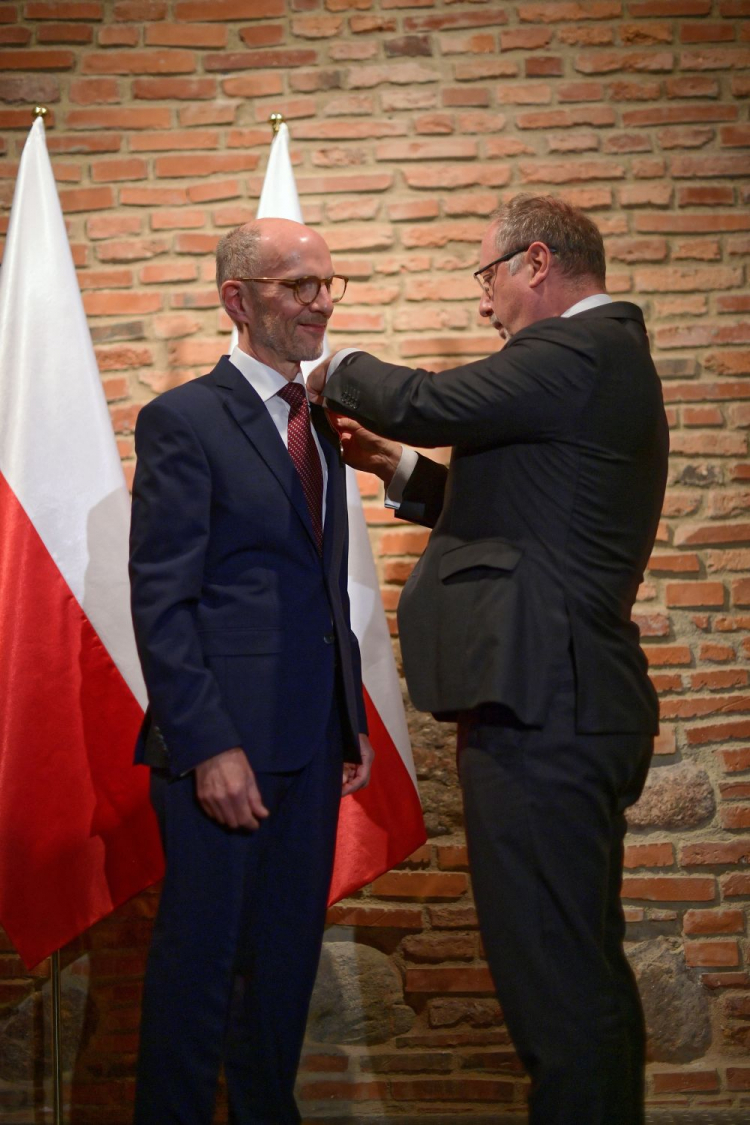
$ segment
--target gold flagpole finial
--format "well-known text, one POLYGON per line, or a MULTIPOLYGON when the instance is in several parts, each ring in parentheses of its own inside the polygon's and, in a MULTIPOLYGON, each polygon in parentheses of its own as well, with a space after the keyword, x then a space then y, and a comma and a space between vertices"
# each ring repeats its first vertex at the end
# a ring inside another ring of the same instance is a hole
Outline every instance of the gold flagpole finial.
POLYGON ((42 119, 48 115, 48 110, 46 106, 40 105, 36 105, 33 110, 33 115, 34 119, 41 117, 42 119))
POLYGON ((278 133, 282 123, 284 123, 284 116, 280 113, 272 113, 269 117, 269 123, 271 124, 274 136, 278 133))

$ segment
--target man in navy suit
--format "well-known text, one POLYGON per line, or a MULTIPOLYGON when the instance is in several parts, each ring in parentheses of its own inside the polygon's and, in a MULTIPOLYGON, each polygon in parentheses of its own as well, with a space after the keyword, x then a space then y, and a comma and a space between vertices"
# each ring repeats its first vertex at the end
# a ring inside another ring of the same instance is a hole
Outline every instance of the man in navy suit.
POLYGON ((224 1066, 233 1125, 295 1125, 300 1121, 293 1088, 321 945, 340 798, 367 784, 373 755, 366 732, 357 644, 349 625, 345 478, 338 440, 320 407, 308 408, 299 362, 319 357, 334 303, 343 295, 347 280, 335 276, 328 247, 318 233, 288 220, 263 219, 229 233, 217 248, 217 282, 223 305, 238 330, 239 344, 210 374, 167 392, 141 410, 136 429, 137 467, 133 492, 131 568, 133 621, 150 702, 135 759, 152 767, 152 795, 165 843, 166 875, 146 973, 134 1125, 210 1125, 220 1066, 224 1066))

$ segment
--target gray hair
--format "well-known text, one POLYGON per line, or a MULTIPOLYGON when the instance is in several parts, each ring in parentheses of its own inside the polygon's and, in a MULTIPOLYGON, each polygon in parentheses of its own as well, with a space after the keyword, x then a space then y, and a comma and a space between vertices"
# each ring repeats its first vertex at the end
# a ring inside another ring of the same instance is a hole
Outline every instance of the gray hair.
POLYGON ((256 275, 260 265, 260 234, 256 227, 246 224, 234 229, 225 235, 218 244, 216 251, 216 281, 219 292, 225 280, 256 275))
MULTIPOLYGON (((605 282, 606 264, 602 236, 596 224, 580 210, 553 196, 537 196, 521 194, 496 209, 490 216, 491 223, 497 224, 496 245, 500 254, 510 251, 515 247, 524 248, 537 240, 556 250, 555 257, 563 274, 572 278, 591 277, 603 287, 605 282)), ((520 266, 515 259, 510 261, 509 270, 513 274, 520 266)))

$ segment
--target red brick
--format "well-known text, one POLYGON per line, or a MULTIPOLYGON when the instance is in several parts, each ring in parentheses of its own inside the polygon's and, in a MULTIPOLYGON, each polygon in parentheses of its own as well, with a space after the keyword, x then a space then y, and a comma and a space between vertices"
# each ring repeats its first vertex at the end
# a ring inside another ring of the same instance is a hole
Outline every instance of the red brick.
MULTIPOLYGON (((54 43, 63 43, 86 44, 93 42, 93 28, 89 26, 72 24, 55 23, 41 26, 37 29, 36 38, 37 44, 54 43)), ((26 44, 30 38, 30 33, 27 29, 19 28, 9 30, 21 32, 21 37, 14 41, 26 44)), ((0 35, 0 41, 10 42, 14 40, 0 35)))
POLYGON ((114 206, 114 195, 111 187, 99 187, 97 188, 81 188, 60 190, 59 195, 62 208, 64 212, 77 212, 106 209, 114 206))
POLYGON ((750 805, 731 804, 725 806, 720 809, 719 814, 721 823, 724 828, 730 830, 741 830, 750 828, 750 805))
POLYGON ((679 528, 675 535, 675 545, 705 546, 715 544, 750 544, 750 523, 718 523, 711 525, 697 525, 688 523, 679 528))
POLYGON ((26 19, 35 20, 85 20, 98 21, 102 19, 104 14, 102 1, 98 0, 28 0, 24 5, 24 15, 26 19))
POLYGON ((197 21, 227 20, 226 21, 265 19, 285 15, 285 0, 178 0, 175 6, 175 16, 176 20, 197 21))
POLYGON ((622 896, 627 899, 670 902, 685 901, 710 901, 715 898, 716 888, 714 879, 694 876, 668 876, 642 877, 626 876, 623 881, 622 896))
POLYGON ((427 993, 438 994, 455 992, 489 994, 495 993, 489 969, 477 966, 478 967, 462 967, 440 968, 432 967, 406 970, 405 990, 408 993, 427 993))
POLYGON ((96 183, 119 181, 124 180, 128 181, 144 179, 148 176, 148 166, 146 160, 131 157, 121 159, 92 162, 91 169, 91 179, 96 183))
POLYGON ((699 606, 722 607, 724 603, 725 591, 723 583, 719 582, 696 582, 668 583, 666 587, 665 598, 665 604, 669 607, 690 606, 699 606))
POLYGON ((738 47, 728 48, 703 48, 696 50, 685 50, 680 57, 680 69, 687 70, 720 70, 725 72, 731 68, 744 69, 750 66, 750 49, 738 47))
POLYGON ((720 877, 720 881, 722 892, 725 898, 738 897, 750 897, 750 874, 736 873, 720 877))
POLYGON ((173 50, 109 51, 101 53, 91 52, 84 55, 82 59, 82 73, 87 74, 157 75, 193 73, 196 69, 196 57, 194 53, 186 50, 173 50))
POLYGON ((0 72, 16 69, 27 71, 46 70, 51 71, 71 69, 75 64, 76 57, 73 52, 64 50, 35 50, 0 50, 0 72))
POLYGON ((726 723, 718 723, 687 729, 687 740, 690 745, 702 745, 713 742, 726 742, 738 740, 744 740, 750 738, 750 721, 739 719, 726 723))
MULTIPOLYGON (((143 100, 167 100, 171 99, 182 100, 211 99, 216 96, 217 82, 215 78, 209 77, 186 78, 164 77, 141 77, 133 80, 132 87, 133 97, 143 100)), ((270 89, 269 93, 276 92, 270 89)))
POLYGON ((727 1087, 731 1091, 746 1090, 750 1090, 750 1067, 727 1067, 726 1073, 727 1087))
POLYGON ((299 1096, 307 1100, 321 1100, 330 1105, 333 1099, 345 1102, 375 1101, 380 1102, 386 1097, 388 1088, 385 1083, 371 1082, 336 1081, 321 1081, 314 1082, 302 1081, 299 1090, 299 1096))
POLYGON ((702 16, 708 14, 711 9, 711 0, 633 0, 629 6, 630 13, 634 18, 662 16, 666 17, 689 16, 702 16))
POLYGON ((170 155, 158 157, 154 162, 156 175, 160 178, 167 178, 207 176, 217 173, 252 171, 257 167, 260 159, 259 154, 240 152, 224 152, 220 153, 202 153, 198 155, 170 155))
POLYGON ((626 846, 625 851, 624 867, 628 869, 662 867, 672 866, 674 862, 674 851, 672 843, 655 843, 633 844, 626 846))
POLYGON ((188 281, 195 280, 197 276, 197 269, 196 264, 188 261, 181 261, 163 264, 149 264, 142 267, 139 272, 139 278, 142 284, 166 284, 178 281, 188 281))
POLYGON ((686 934, 707 934, 740 933, 744 932, 744 912, 739 909, 722 908, 714 910, 686 910, 683 920, 683 929, 686 934))
POLYGON ((717 1072, 712 1070, 704 1071, 690 1071, 685 1070, 672 1072, 655 1072, 652 1076, 654 1094, 679 1092, 684 1093, 718 1091, 719 1087, 719 1081, 717 1072))
POLYGON ((722 644, 715 642, 709 642, 701 645, 699 655, 700 660, 705 660, 717 663, 724 663, 735 659, 735 651, 733 646, 722 644))
POLYGON ((208 54, 203 55, 203 66, 208 71, 234 71, 246 69, 264 69, 269 67, 291 69, 315 64, 318 60, 317 52, 310 50, 283 50, 269 49, 234 53, 208 54))
POLYGON ((677 178, 685 178, 696 177, 703 178, 724 177, 746 177, 750 172, 750 156, 746 155, 722 154, 713 153, 700 156, 690 155, 677 155, 671 158, 671 171, 673 176, 677 178))
POLYGON ((183 24, 157 24, 151 23, 146 25, 144 43, 149 46, 192 47, 219 48, 227 46, 228 34, 226 27, 211 23, 187 25, 183 24))
POLYGON ((300 1068, 302 1071, 327 1072, 339 1072, 348 1070, 349 1060, 344 1056, 328 1054, 305 1054, 301 1061, 300 1068))
POLYGON ((693 942, 685 942, 685 949, 686 964, 690 967, 734 967, 739 965, 739 951, 736 939, 693 942))
POLYGON ((383 906, 369 903, 349 905, 339 903, 329 908, 326 920, 329 925, 336 925, 386 929, 421 930, 423 925, 422 911, 420 907, 401 906, 403 907, 383 906))
POLYGON ((77 275, 80 288, 85 289, 120 288, 130 288, 133 283, 133 275, 132 270, 124 269, 107 269, 79 271, 77 275))
POLYGON ((518 18, 521 22, 542 23, 570 22, 584 20, 598 20, 615 19, 622 15, 622 6, 619 0, 536 0, 536 2, 522 2, 517 5, 518 18))
POLYGON ((376 879, 371 886, 371 893, 378 896, 393 898, 405 898, 437 900, 458 898, 466 892, 468 885, 467 876, 461 873, 413 872, 398 872, 392 871, 376 879))
POLYGON ((114 315, 155 312, 162 307, 162 298, 160 294, 153 292, 133 292, 99 291, 83 294, 83 300, 84 308, 87 314, 92 316, 105 315, 114 315))
POLYGON ((434 1079, 392 1080, 390 1084, 394 1099, 410 1101, 426 1100, 431 1101, 473 1101, 487 1104, 512 1101, 515 1095, 515 1082, 508 1081, 461 1077, 452 1079, 434 1079))
POLYGON ((727 772, 737 772, 745 770, 750 770, 750 748, 743 748, 721 751, 721 757, 723 761, 724 767, 727 772))
POLYGON ((115 0, 114 13, 116 20, 127 22, 134 21, 151 21, 162 20, 167 16, 168 10, 166 0, 115 0))

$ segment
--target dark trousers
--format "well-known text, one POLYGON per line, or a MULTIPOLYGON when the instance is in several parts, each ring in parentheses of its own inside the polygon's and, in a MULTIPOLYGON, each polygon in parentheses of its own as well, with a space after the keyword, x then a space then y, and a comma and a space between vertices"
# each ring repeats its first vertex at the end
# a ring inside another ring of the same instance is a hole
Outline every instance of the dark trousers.
POLYGON ((542 730, 523 727, 508 710, 491 704, 466 714, 459 726, 459 760, 472 881, 486 954, 509 1032, 531 1080, 529 1125, 642 1125, 645 1028, 636 984, 623 950, 625 926, 620 899, 626 807, 639 798, 652 753, 652 737, 633 734, 581 735, 574 731, 574 683, 564 677, 542 730))
POLYGON ((300 1120, 293 1090, 319 958, 333 859, 342 777, 342 748, 338 708, 334 706, 328 736, 305 768, 292 773, 256 775, 269 816, 254 833, 224 829, 204 813, 196 800, 193 775, 171 780, 153 770, 152 796, 163 831, 167 869, 147 967, 143 1002, 134 1125, 211 1125, 220 1068, 225 1067, 232 1125, 297 1125, 300 1120))

